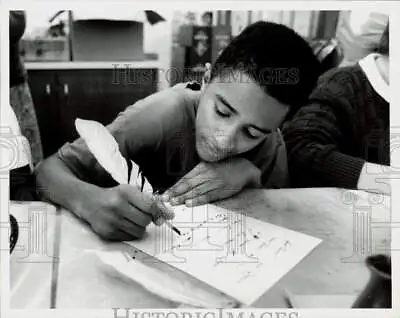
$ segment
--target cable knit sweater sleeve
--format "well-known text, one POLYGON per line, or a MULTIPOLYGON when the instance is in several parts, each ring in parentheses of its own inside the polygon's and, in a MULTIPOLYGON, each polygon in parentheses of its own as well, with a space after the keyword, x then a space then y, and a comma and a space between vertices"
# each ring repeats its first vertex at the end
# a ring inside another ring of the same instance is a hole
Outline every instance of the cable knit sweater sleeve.
POLYGON ((301 108, 290 122, 284 126, 283 131, 288 153, 289 169, 291 177, 292 187, 333 187, 356 188, 361 171, 365 162, 362 158, 349 155, 349 149, 356 138, 352 138, 354 134, 353 122, 357 120, 357 104, 364 100, 359 94, 363 94, 362 87, 366 87, 362 76, 356 77, 360 72, 354 72, 354 67, 334 69, 321 76, 315 90, 310 97, 309 104, 301 108))

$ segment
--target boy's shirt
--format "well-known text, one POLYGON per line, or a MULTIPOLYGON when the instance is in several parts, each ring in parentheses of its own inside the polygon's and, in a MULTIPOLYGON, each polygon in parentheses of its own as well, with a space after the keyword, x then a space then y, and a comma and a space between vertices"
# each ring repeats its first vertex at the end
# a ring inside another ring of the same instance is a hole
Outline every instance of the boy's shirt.
MULTIPOLYGON (((196 152, 195 135, 195 120, 201 92, 188 88, 188 84, 182 83, 149 96, 128 107, 107 127, 118 143, 122 155, 138 164, 153 188, 162 192, 168 189, 195 167, 201 161, 196 152)), ((264 187, 271 188, 287 187, 289 182, 287 165, 286 150, 280 131, 272 134, 259 146, 242 156, 253 162, 262 171, 262 182, 264 187)), ((99 186, 108 187, 116 185, 109 174, 100 166, 82 139, 78 139, 72 143, 67 143, 58 151, 57 155, 80 179, 99 186)))

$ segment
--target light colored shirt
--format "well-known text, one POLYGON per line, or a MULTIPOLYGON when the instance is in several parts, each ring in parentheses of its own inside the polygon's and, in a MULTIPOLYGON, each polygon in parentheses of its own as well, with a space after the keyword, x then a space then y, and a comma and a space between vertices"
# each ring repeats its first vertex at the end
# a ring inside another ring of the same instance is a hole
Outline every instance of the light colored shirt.
MULTIPOLYGON (((173 87, 161 91, 139 101, 125 110, 107 127, 119 145, 120 151, 125 158, 133 161, 139 166, 154 189, 163 192, 169 188, 190 171, 200 162, 195 145, 195 119, 201 92, 193 90, 184 85, 179 84, 173 87)), ((242 156, 254 163, 262 171, 262 182, 264 187, 277 188, 288 186, 288 174, 286 154, 286 149, 280 131, 271 134, 267 139, 254 149, 242 156)), ((82 139, 78 139, 72 143, 65 144, 57 153, 59 157, 80 179, 90 183, 105 187, 115 185, 110 176, 99 164, 82 139)))

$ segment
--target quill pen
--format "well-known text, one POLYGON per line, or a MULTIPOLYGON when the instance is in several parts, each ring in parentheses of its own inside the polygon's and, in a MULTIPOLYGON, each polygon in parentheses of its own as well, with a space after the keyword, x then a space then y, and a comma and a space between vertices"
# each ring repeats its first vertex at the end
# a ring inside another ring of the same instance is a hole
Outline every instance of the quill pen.
MULTIPOLYGON (((117 142, 105 126, 98 122, 90 120, 85 120, 77 118, 75 122, 76 129, 81 138, 84 140, 92 154, 93 154, 101 166, 120 184, 128 184, 132 185, 138 182, 138 178, 133 177, 140 175, 139 167, 132 160, 131 178, 129 178, 128 163, 121 153, 117 142)), ((168 209, 164 203, 160 200, 158 195, 153 195, 154 201, 160 209, 168 209)), ((153 193, 153 190, 149 182, 144 177, 144 191, 151 193, 153 193)), ((179 235, 181 235, 181 233, 178 229, 165 220, 166 225, 179 235)), ((157 226, 162 224, 160 217, 154 217, 153 221, 157 226)))

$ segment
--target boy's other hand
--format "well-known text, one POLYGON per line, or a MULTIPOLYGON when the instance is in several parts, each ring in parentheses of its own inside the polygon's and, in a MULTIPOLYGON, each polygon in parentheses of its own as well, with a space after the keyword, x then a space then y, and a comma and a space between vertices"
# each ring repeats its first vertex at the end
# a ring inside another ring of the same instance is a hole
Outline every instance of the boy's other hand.
POLYGON ((116 187, 104 189, 102 188, 97 188, 96 192, 88 195, 83 206, 79 209, 78 213, 90 224, 92 228, 98 235, 104 239, 114 241, 129 241, 143 237, 146 228, 152 221, 156 217, 162 216, 165 219, 171 219, 175 215, 166 213, 159 208, 151 194, 141 192, 138 188, 128 185, 120 185, 116 187))
POLYGON ((247 185, 254 181, 257 177, 258 173, 258 169, 250 162, 245 159, 239 158, 234 158, 229 160, 213 163, 201 162, 192 170, 173 186, 163 194, 163 200, 169 202, 173 205, 185 204, 188 206, 196 206, 224 199, 232 196, 240 191, 247 185))

